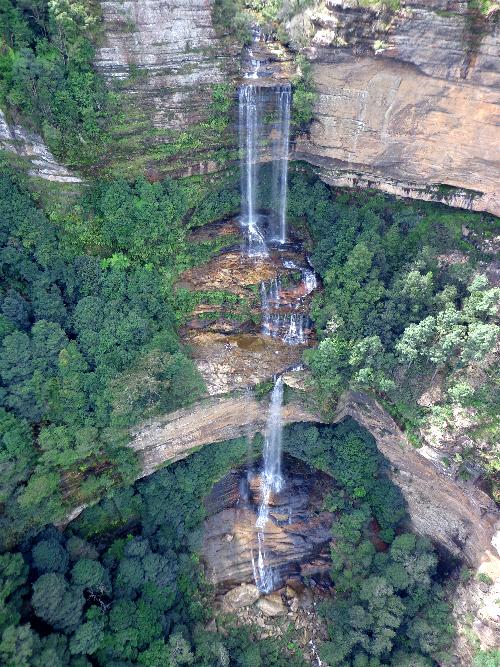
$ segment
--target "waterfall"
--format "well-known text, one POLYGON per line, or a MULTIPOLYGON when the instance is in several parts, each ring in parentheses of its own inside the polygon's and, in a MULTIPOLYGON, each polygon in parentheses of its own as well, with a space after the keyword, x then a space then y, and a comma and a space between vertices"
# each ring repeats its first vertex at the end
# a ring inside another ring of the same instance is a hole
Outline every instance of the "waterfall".
POLYGON ((241 156, 241 185, 242 211, 241 222, 247 229, 248 252, 249 256, 261 256, 267 254, 267 246, 263 235, 259 228, 256 209, 256 190, 257 186, 259 139, 258 135, 259 129, 259 117, 262 105, 258 87, 254 85, 245 85, 240 87, 239 94, 239 136, 241 156))
POLYGON ((263 477, 266 485, 272 491, 279 492, 283 485, 283 479, 281 473, 282 426, 283 384, 283 380, 282 376, 278 376, 275 381, 274 387, 272 392, 270 408, 267 424, 264 451, 264 473, 263 477))
POLYGON ((274 233, 274 239, 282 244, 286 242, 287 236, 286 222, 287 202, 288 157, 289 149, 290 123, 291 90, 290 85, 282 86, 276 91, 277 101, 277 119, 274 127, 272 147, 273 169, 271 202, 275 208, 274 212, 277 222, 277 228, 274 233))
POLYGON ((304 315, 301 313, 292 313, 289 317, 289 324, 287 332, 283 340, 290 345, 297 345, 305 343, 304 324, 304 315))
POLYGON ((263 463, 263 469, 261 475, 260 503, 256 525, 258 529, 257 539, 258 543, 258 554, 256 562, 252 554, 252 562, 255 582, 260 591, 267 593, 273 590, 274 583, 274 574, 272 568, 267 563, 265 547, 265 528, 269 518, 269 504, 272 493, 279 493, 283 487, 284 482, 281 470, 282 448, 282 434, 283 428, 282 417, 283 395, 283 376, 277 376, 271 396, 271 401, 265 436, 263 463))
POLYGON ((310 295, 317 288, 317 279, 313 271, 307 268, 300 268, 292 261, 284 259, 283 266, 290 269, 300 270, 302 277, 302 289, 293 306, 296 312, 287 312, 291 306, 285 299, 284 304, 280 295, 282 287, 279 276, 268 283, 262 282, 260 286, 262 320, 261 333, 274 338, 280 338, 289 345, 304 345, 307 341, 307 330, 310 325, 309 317, 303 312, 304 304, 304 298, 310 295))
POLYGON ((274 85, 273 81, 262 77, 263 64, 254 53, 253 47, 260 42, 261 36, 258 29, 253 30, 253 44, 247 53, 247 71, 244 77, 244 82, 239 89, 239 136, 241 184, 241 223, 246 232, 249 256, 267 256, 267 242, 272 241, 284 244, 287 239, 287 227, 286 223, 288 162, 290 135, 291 96, 291 87, 289 83, 274 85), (260 163, 269 156, 272 162, 270 216, 266 226, 269 230, 263 231, 263 217, 259 212, 258 189, 261 184, 260 173, 260 163))
POLYGON ((308 269, 302 269, 302 280, 305 288, 305 292, 304 296, 308 295, 317 288, 317 279, 315 274, 312 270, 308 269))

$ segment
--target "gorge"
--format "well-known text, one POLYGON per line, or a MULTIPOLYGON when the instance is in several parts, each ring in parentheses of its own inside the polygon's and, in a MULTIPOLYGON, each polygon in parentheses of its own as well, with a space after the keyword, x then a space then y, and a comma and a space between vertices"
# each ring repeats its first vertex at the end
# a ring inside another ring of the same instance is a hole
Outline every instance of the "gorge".
POLYGON ((203 667, 494 667, 500 658, 500 525, 498 473, 498 308, 500 303, 498 163, 498 4, 492 0, 470 1, 166 0, 5 0, 0 9, 0 276, 0 663, 10 667, 174 667, 187 664, 203 667))

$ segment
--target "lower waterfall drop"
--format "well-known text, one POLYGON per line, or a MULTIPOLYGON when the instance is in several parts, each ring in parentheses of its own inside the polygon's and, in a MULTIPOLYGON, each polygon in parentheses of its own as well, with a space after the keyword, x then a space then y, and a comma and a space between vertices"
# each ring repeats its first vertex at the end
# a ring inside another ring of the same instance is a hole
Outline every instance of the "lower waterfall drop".
POLYGON ((265 528, 269 518, 269 505, 272 493, 278 493, 283 489, 284 481, 281 470, 282 450, 282 436, 283 426, 282 417, 283 395, 283 376, 277 376, 271 396, 270 409, 266 429, 263 460, 263 468, 261 476, 260 503, 256 525, 257 529, 258 555, 256 560, 252 554, 252 563, 255 583, 260 592, 267 593, 273 591, 274 581, 274 573, 272 567, 267 564, 265 545, 265 528))

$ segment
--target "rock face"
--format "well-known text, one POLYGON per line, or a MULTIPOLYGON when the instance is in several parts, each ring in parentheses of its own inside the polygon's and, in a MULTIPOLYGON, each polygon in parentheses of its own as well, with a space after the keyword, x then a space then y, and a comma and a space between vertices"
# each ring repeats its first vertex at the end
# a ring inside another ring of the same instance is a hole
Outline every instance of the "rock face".
MULTIPOLYGON (((279 282, 278 309, 282 316, 309 313, 312 292, 307 292, 299 267, 308 268, 306 256, 299 244, 290 243, 288 247, 270 249, 268 256, 258 258, 249 256, 238 247, 228 249, 205 264, 192 268, 181 275, 177 286, 193 291, 200 300, 181 332, 183 342, 190 347, 191 355, 204 379, 210 395, 218 395, 251 387, 299 364, 307 341, 292 345, 285 343, 283 335, 286 330, 286 324, 271 332, 271 321, 267 334, 262 334, 262 285, 266 283, 268 292, 271 279, 279 282), (206 289, 219 291, 231 299, 214 305, 208 297, 206 289)), ((308 316, 303 330, 310 344, 312 335, 308 316)), ((229 229, 240 232, 233 221, 229 221, 229 229)), ((210 234, 211 229, 202 231, 210 234)))
MULTIPOLYGON (((493 578, 500 576, 500 561, 498 547, 500 524, 500 513, 490 498, 473 484, 453 478, 444 466, 425 456, 411 446, 394 421, 374 399, 358 392, 347 392, 340 401, 335 417, 336 423, 350 416, 373 435, 380 450, 391 466, 393 480, 401 489, 406 499, 413 526, 416 531, 429 537, 472 566, 477 567, 493 578)), ((142 476, 148 475, 163 463, 184 458, 196 447, 261 431, 266 423, 268 404, 245 395, 238 397, 214 397, 191 407, 148 422, 135 430, 131 446, 139 453, 142 464, 142 476)), ((283 416, 285 423, 300 421, 321 422, 321 417, 293 402, 284 406, 283 416)))
POLYGON ((478 646, 470 644, 471 630, 478 639, 480 648, 484 650, 498 649, 500 632, 500 606, 497 602, 500 598, 500 578, 490 585, 476 580, 472 580, 460 584, 455 594, 453 614, 457 625, 457 636, 454 646, 456 654, 461 660, 460 664, 467 665, 472 664, 474 655, 478 646))
POLYGON ((260 594, 256 586, 251 584, 244 584, 232 589, 226 593, 222 600, 222 606, 223 610, 229 613, 252 605, 259 599, 260 594))
POLYGON ((59 164, 39 135, 28 131, 20 125, 8 123, 3 112, 0 109, 0 149, 12 154, 28 162, 29 166, 29 175, 61 183, 78 183, 82 180, 59 164))
MULTIPOLYGON (((160 173, 171 170, 161 155, 161 145, 167 142, 172 131, 184 130, 205 119, 213 85, 231 80, 239 66, 237 55, 215 34, 211 16, 213 2, 205 0, 101 0, 104 29, 103 45, 97 51, 96 65, 110 86, 121 90, 124 112, 124 124, 115 128, 114 159, 139 160, 148 169, 157 169, 160 173)), ((198 146, 192 151, 184 151, 184 171, 213 171, 218 167, 206 155, 207 146, 198 146)))
POLYGON ((330 0, 308 10, 290 26, 291 32, 307 34, 307 54, 313 63, 313 73, 318 95, 314 119, 309 134, 298 139, 294 156, 316 165, 322 178, 331 185, 375 187, 392 194, 444 202, 459 207, 500 213, 500 165, 496 148, 500 142, 498 122, 500 69, 500 35, 494 17, 489 21, 467 12, 466 3, 410 0, 399 14, 386 16, 356 7, 355 3, 330 0))
MULTIPOLYGON (((313 64, 313 74, 318 94, 314 118, 309 134, 298 137, 293 156, 315 165, 321 178, 332 185, 374 187, 391 194, 436 201, 463 208, 500 213, 500 168, 496 148, 500 142, 498 126, 500 42, 498 20, 469 11, 466 0, 409 0, 396 13, 359 7, 357 0, 318 0, 287 25, 294 47, 304 51, 313 64)), ((186 0, 171 2, 164 0, 101 0, 105 34, 95 62, 112 88, 117 88, 123 104, 123 117, 113 129, 113 161, 124 169, 147 172, 152 176, 214 172, 227 166, 227 158, 214 160, 214 150, 237 148, 234 127, 215 146, 204 140, 183 148, 181 165, 168 152, 173 133, 185 132, 206 118, 213 84, 238 81, 241 60, 239 50, 216 32, 212 23, 213 0, 186 0)))
POLYGON ((454 555, 487 572, 493 577, 500 576, 500 555, 493 543, 500 526, 500 514, 493 501, 477 487, 454 478, 448 474, 445 467, 427 458, 409 444, 406 438, 394 421, 375 400, 363 394, 350 391, 341 398, 335 416, 336 423, 350 416, 373 435, 381 452, 390 462, 392 479, 401 489, 405 497, 414 529, 421 534, 429 536, 437 543, 445 547, 454 555))
MULTIPOLYGON (((272 568, 276 587, 280 586, 288 577, 317 573, 329 568, 329 546, 334 515, 321 510, 324 498, 335 486, 333 480, 325 474, 314 470, 290 457, 284 457, 285 488, 271 498, 269 520, 264 529, 264 544, 266 564, 272 568)), ((254 582, 253 564, 257 563, 259 550, 256 524, 260 499, 260 474, 257 470, 248 482, 246 466, 232 472, 215 485, 205 503, 208 516, 204 530, 203 556, 210 581, 219 588, 225 590, 241 583, 254 582)), ((261 603, 266 607, 260 609, 268 616, 280 615, 286 611, 280 597, 267 596, 261 603)))
POLYGON ((296 365, 301 361, 303 346, 289 346, 281 340, 260 334, 241 333, 234 335, 227 335, 215 333, 198 333, 185 338, 192 351, 192 357, 205 381, 210 395, 224 394, 258 384, 292 366, 296 365))

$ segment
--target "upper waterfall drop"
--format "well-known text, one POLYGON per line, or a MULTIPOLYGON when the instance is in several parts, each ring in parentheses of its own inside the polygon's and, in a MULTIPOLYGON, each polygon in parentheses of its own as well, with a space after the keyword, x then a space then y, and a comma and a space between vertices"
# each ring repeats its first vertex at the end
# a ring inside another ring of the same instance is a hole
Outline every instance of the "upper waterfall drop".
POLYGON ((271 200, 271 205, 274 209, 274 214, 277 224, 277 228, 274 234, 274 239, 283 245, 287 240, 287 227, 286 223, 287 207, 288 158, 289 153, 291 98, 291 88, 288 84, 279 88, 276 93, 278 114, 274 130, 272 159, 273 157, 273 182, 271 200))
MULTIPOLYGON (((291 105, 292 91, 289 83, 276 82, 272 79, 266 77, 266 70, 251 47, 247 54, 249 58, 248 70, 239 89, 238 99, 241 188, 241 223, 246 233, 248 255, 253 256, 263 256, 268 255, 268 242, 283 244, 287 243, 287 190, 291 105), (261 163, 270 161, 272 165, 272 171, 267 206, 262 200, 263 182, 261 176, 261 163)), ((260 42, 260 31, 254 30, 253 47, 260 42)))

